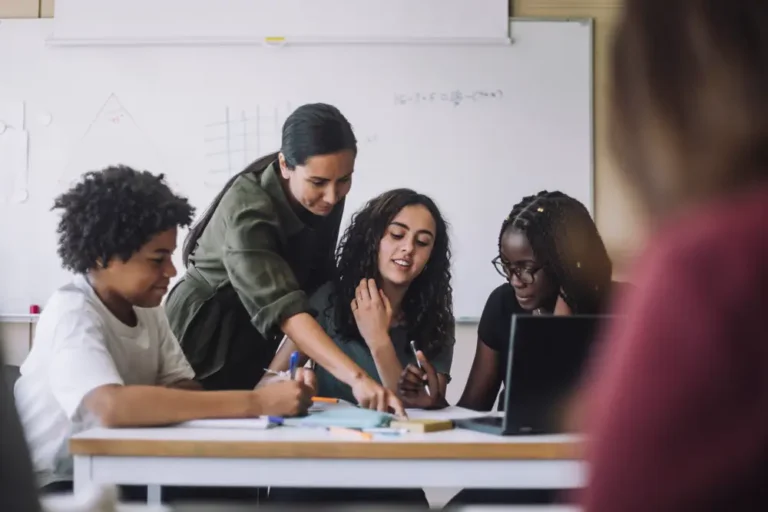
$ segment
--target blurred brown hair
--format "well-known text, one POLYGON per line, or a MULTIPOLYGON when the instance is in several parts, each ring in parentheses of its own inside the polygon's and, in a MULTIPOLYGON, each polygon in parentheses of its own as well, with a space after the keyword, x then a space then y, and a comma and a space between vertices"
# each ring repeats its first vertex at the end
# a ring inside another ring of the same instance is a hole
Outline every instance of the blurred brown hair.
POLYGON ((626 0, 613 45, 611 79, 612 98, 611 125, 612 146, 618 161, 652 214, 665 214, 689 205, 744 188, 768 176, 768 0, 626 0))

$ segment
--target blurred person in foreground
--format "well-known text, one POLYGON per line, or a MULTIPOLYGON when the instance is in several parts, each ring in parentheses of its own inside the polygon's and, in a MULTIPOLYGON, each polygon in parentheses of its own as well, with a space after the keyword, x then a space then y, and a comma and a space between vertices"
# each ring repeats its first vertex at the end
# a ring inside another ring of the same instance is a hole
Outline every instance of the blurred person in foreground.
POLYGON ((628 321, 611 328, 588 386, 587 418, 590 482, 581 499, 586 512, 768 510, 768 161, 768 2, 764 0, 626 0, 614 42, 612 60, 612 137, 617 160, 646 205, 655 231, 632 281, 638 284, 638 292, 627 298, 628 321))

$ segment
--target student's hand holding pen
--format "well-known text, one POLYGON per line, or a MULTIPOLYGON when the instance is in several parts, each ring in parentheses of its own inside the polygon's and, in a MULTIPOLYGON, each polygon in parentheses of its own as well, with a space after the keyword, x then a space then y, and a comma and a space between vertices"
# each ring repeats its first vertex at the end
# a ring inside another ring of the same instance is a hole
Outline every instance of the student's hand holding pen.
POLYGON ((419 366, 410 364, 403 369, 398 386, 398 393, 405 407, 427 409, 441 408, 448 405, 442 393, 437 374, 434 368, 421 351, 416 351, 416 356, 419 366))
POLYGON ((299 380, 280 380, 280 381, 262 386, 258 386, 253 392, 256 397, 255 408, 259 415, 264 415, 285 417, 305 415, 312 404, 313 390, 303 382, 299 380))

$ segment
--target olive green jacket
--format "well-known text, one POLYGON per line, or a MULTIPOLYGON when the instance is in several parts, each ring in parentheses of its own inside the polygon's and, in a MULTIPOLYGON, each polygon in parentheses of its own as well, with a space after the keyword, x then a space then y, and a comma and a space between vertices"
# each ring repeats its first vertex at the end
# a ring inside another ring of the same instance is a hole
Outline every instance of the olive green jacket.
POLYGON ((303 312, 314 314, 307 296, 331 278, 335 267, 334 256, 344 205, 341 201, 327 218, 319 217, 290 204, 281 185, 278 163, 274 161, 265 168, 249 170, 236 179, 217 207, 191 255, 187 273, 173 289, 166 302, 166 309, 172 329, 181 343, 187 357, 200 379, 210 376, 222 368, 227 360, 245 351, 230 348, 239 343, 256 344, 259 357, 251 363, 254 370, 259 372, 269 364, 282 337, 280 326, 284 320, 303 312))

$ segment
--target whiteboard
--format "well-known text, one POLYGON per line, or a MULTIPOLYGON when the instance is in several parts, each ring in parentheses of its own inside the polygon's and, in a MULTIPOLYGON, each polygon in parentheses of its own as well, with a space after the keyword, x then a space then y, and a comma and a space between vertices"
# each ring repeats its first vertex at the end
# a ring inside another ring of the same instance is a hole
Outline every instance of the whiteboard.
POLYGON ((502 282, 489 261, 497 254, 498 231, 505 216, 522 196, 556 188, 576 197, 593 210, 592 27, 588 21, 512 21, 513 44, 505 47, 355 45, 327 47, 103 47, 53 48, 44 44, 53 28, 50 20, 5 20, 0 23, 0 121, 10 119, 0 141, 0 176, 3 192, 0 196, 0 314, 26 313, 30 304, 44 304, 51 293, 70 278, 61 268, 56 252, 56 213, 50 211, 54 198, 84 171, 120 163, 166 174, 173 188, 188 196, 200 214, 227 178, 259 155, 278 149, 281 123, 293 108, 307 102, 322 101, 337 105, 352 123, 359 141, 359 155, 344 222, 366 201, 386 189, 408 186, 433 197, 452 226, 454 304, 458 319, 478 319, 489 293, 502 282), (28 166, 19 167, 21 139, 27 140, 28 166), (23 127, 14 126, 22 108, 23 127))

